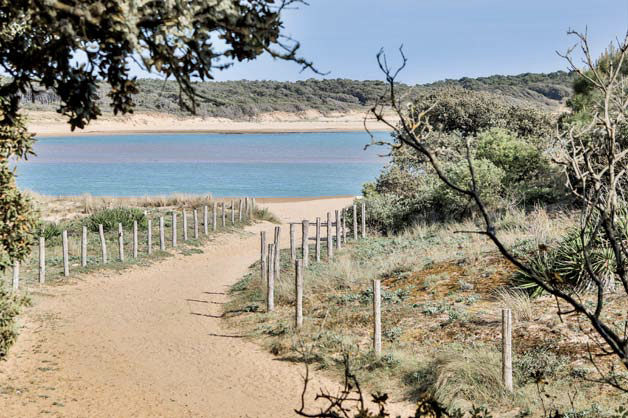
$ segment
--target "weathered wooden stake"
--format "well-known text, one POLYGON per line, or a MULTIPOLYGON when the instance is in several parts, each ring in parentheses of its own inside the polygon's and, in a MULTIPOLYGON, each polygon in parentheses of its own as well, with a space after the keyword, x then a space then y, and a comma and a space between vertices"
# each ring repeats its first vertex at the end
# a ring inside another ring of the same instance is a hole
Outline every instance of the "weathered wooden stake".
POLYGON ((188 230, 187 217, 187 213, 185 209, 183 209, 182 217, 183 225, 182 224, 183 230, 183 240, 186 241, 188 240, 188 230))
POLYGON ((362 202, 361 207, 361 221, 362 237, 365 238, 366 236, 366 215, 365 204, 366 203, 362 202))
POLYGON ((65 277, 69 276, 69 264, 68 243, 68 239, 67 230, 63 230, 62 235, 62 241, 63 259, 63 263, 64 275, 65 277))
POLYGON ((510 309, 502 309, 502 375, 504 387, 511 392, 513 391, 512 364, 512 317, 510 309))
POLYGON ((15 292, 19 289, 20 269, 20 262, 16 260, 13 265, 12 284, 12 288, 15 292))
POLYGON ((235 225, 235 203, 233 199, 231 202, 231 224, 234 225, 235 225))
POLYGON ((275 279, 279 282, 281 273, 280 268, 280 259, 281 255, 280 250, 280 234, 281 230, 279 226, 276 226, 274 232, 274 244, 275 252, 273 262, 274 260, 274 265, 275 279))
POLYGON ((336 248, 339 249, 342 247, 341 240, 341 227, 340 214, 339 210, 335 210, 335 218, 336 244, 336 248))
POLYGON ((164 217, 160 215, 159 220, 160 240, 160 249, 161 251, 165 251, 166 246, 165 241, 165 230, 164 217))
POLYGON ((294 262, 296 259, 296 242, 295 244, 296 236, 296 225, 291 223, 289 226, 290 243, 291 257, 291 262, 294 262))
POLYGON ((239 218, 239 222, 242 223, 243 217, 242 208, 243 210, 243 199, 239 199, 238 214, 239 218))
POLYGON ((120 224, 119 222, 118 228, 119 248, 119 258, 122 263, 125 259, 124 254, 124 233, 121 222, 120 224))
POLYGON ((309 220, 302 220, 302 255, 303 265, 306 269, 309 265, 309 220))
POLYGON ((215 231, 217 230, 217 202, 214 202, 212 206, 212 230, 215 231))
POLYGON ((152 254, 152 220, 148 218, 147 223, 147 254, 150 255, 152 254))
POLYGON ((327 236, 327 254, 328 260, 332 258, 333 254, 333 244, 332 227, 332 223, 331 216, 330 212, 327 212, 326 228, 327 236))
POLYGON ((101 243, 101 247, 102 261, 103 264, 107 264, 107 252, 106 243, 103 226, 102 224, 99 224, 99 235, 101 243))
POLYGON ((261 276, 262 284, 265 280, 267 271, 267 255, 266 236, 266 232, 261 230, 260 234, 261 244, 260 256, 261 270, 261 276))
POLYGON ((381 323, 381 299, 380 280, 373 280, 373 298, 374 320, 374 333, 373 346, 375 355, 378 359, 381 355, 382 348, 381 323))
POLYGON ((223 228, 226 227, 226 205, 224 201, 222 203, 222 226, 223 228))
POLYGON ((272 312, 274 309, 274 256, 275 249, 273 244, 268 244, 268 263, 267 286, 267 312, 272 312))
POLYGON ((342 233, 342 242, 345 243, 346 243, 347 234, 346 221, 346 215, 347 211, 343 208, 341 211, 341 215, 342 233))
POLYGON ((358 239, 358 230, 357 211, 357 205, 353 204, 352 210, 353 208, 352 216, 353 214, 353 225, 352 229, 353 235, 353 239, 356 240, 358 239))
POLYGON ((321 255, 321 236, 320 238, 321 230, 321 221, 320 217, 316 217, 316 234, 315 247, 315 251, 316 261, 320 263, 321 255))
POLYGON ((45 238, 40 236, 39 241, 39 283, 42 284, 45 282, 45 238))
POLYGON ((81 266, 86 268, 87 264, 87 240, 88 236, 87 235, 88 231, 87 230, 87 226, 82 226, 81 250, 81 266))
POLYGON ((198 210, 195 208, 193 212, 194 230, 194 239, 198 241, 199 235, 198 214, 198 210))
POLYGON ((173 247, 177 247, 177 216, 175 211, 173 211, 172 214, 172 245, 173 247))
POLYGON ((133 224, 133 249, 132 247, 133 253, 133 258, 137 258, 138 254, 138 228, 137 221, 134 221, 133 224))
POLYGON ((206 205, 204 205, 203 214, 203 222, 204 234, 207 236, 209 232, 208 219, 208 206, 206 205))
POLYGON ((296 303, 295 324, 297 329, 301 328, 303 324, 303 265, 302 260, 295 260, 295 287, 296 303))

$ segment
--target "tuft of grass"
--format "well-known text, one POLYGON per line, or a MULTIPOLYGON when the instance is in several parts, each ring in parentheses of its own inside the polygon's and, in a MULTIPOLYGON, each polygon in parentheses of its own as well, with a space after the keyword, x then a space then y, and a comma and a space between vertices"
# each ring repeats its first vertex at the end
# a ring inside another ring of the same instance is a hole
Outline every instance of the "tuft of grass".
POLYGON ((534 319, 533 304, 534 303, 529 293, 525 292, 524 290, 505 287, 502 287, 495 290, 495 296, 499 304, 504 308, 511 309, 512 312, 515 318, 520 321, 530 321, 534 319))
POLYGON ((147 225, 145 213, 141 210, 136 208, 115 208, 113 209, 105 209, 97 212, 87 217, 86 222, 88 229, 93 232, 98 232, 101 223, 105 232, 117 230, 118 224, 122 224, 124 229, 131 229, 135 220, 142 229, 147 225))
POLYGON ((256 207, 254 211, 254 218, 258 220, 272 222, 270 223, 280 224, 281 222, 269 209, 265 208, 258 208, 256 207))

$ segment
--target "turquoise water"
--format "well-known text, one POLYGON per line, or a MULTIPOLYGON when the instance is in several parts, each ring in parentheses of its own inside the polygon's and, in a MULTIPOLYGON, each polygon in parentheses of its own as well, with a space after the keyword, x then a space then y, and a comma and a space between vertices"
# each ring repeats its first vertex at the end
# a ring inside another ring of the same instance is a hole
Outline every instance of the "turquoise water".
MULTIPOLYGON (((265 196, 269 197, 359 194, 363 183, 374 180, 387 160, 377 154, 386 153, 386 149, 374 147, 363 149, 371 138, 364 132, 345 132, 339 133, 241 134, 161 134, 111 135, 41 138, 35 145, 36 156, 27 161, 18 163, 18 183, 20 187, 48 195, 78 195, 89 193, 93 195, 116 196, 167 195, 174 193, 205 194, 210 193, 217 196, 265 196)), ((388 134, 382 131, 376 135, 386 138, 388 134)))

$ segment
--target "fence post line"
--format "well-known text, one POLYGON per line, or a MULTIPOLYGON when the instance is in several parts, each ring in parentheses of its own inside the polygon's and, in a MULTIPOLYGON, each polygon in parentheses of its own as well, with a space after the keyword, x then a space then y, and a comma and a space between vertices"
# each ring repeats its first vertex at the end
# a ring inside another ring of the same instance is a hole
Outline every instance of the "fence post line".
POLYGON ((335 222, 336 242, 336 248, 339 249, 342 247, 341 240, 341 231, 340 214, 339 210, 335 210, 335 222))
POLYGON ((62 235, 62 241, 63 259, 63 263, 64 275, 65 277, 69 276, 69 264, 68 243, 68 239, 67 230, 63 230, 62 235))
POLYGON ((102 262, 103 264, 107 264, 107 254, 106 241, 104 233, 103 225, 99 223, 99 235, 101 243, 101 248, 102 262))
POLYGON ((302 260, 295 260, 295 291, 296 301, 295 324, 297 329, 301 328, 303 324, 303 265, 302 260))
POLYGON ((45 282, 45 238, 40 236, 39 241, 39 283, 42 284, 45 282))
POLYGON ((13 265, 12 284, 12 288, 15 292, 19 289, 20 269, 20 262, 16 260, 15 260, 13 265))
POLYGON ((296 225, 291 223, 289 226, 290 246, 291 258, 291 262, 294 262, 296 259, 296 245, 295 241, 296 239, 295 234, 296 236, 296 225))
POLYGON ((147 222, 147 254, 152 254, 152 219, 148 219, 147 222))
POLYGON ((204 205, 203 210, 203 222, 204 234, 207 236, 209 232, 208 225, 208 206, 206 205, 204 205))
POLYGON ((381 291, 380 280, 373 280, 373 298, 374 326, 373 347, 375 355, 378 359, 381 355, 382 348, 381 325, 381 291))
POLYGON ((303 265, 306 269, 309 265, 309 220, 302 220, 302 255, 303 265))
POLYGON ((346 223, 346 214, 347 212, 344 207, 341 211, 341 215, 342 233, 342 242, 345 243, 346 243, 347 234, 346 223))
POLYGON ((266 232, 261 230, 260 235, 261 245, 260 254, 261 276, 262 283, 264 282, 266 278, 267 268, 266 261, 267 255, 266 236, 266 232))
POLYGON ((172 214, 172 245, 173 247, 177 247, 177 216, 175 211, 173 211, 172 214))
POLYGON ((315 253, 316 261, 320 263, 321 257, 321 235, 320 237, 321 231, 321 221, 320 217, 316 217, 316 232, 315 249, 315 253))
POLYGON ((273 258, 274 266, 275 277, 279 282, 281 273, 280 270, 281 261, 280 258, 281 257, 280 250, 280 236, 281 230, 279 226, 276 226, 274 232, 274 260, 273 258))
POLYGON ((182 219, 183 225, 182 223, 183 231, 183 240, 186 241, 188 240, 188 230, 187 217, 187 213, 185 209, 183 209, 182 214, 182 219))
POLYGON ((161 251, 165 251, 165 236, 164 217, 160 215, 159 220, 160 240, 160 249, 161 251))
POLYGON ((274 265, 273 261, 274 257, 274 244, 270 243, 272 244, 268 244, 268 263, 267 286, 267 312, 272 312, 274 309, 274 265))
POLYGON ((222 226, 223 228, 226 227, 226 205, 224 201, 223 201, 221 205, 222 207, 222 226))
POLYGON ((212 230, 215 231, 217 230, 217 202, 214 202, 212 206, 212 230))
POLYGON ((503 383, 506 389, 511 392, 513 391, 512 366, 512 317, 510 309, 502 309, 502 373, 503 383))
POLYGON ((124 233, 121 222, 118 225, 118 230, 119 250, 119 257, 122 262, 125 260, 124 253, 124 233))
MULTIPOLYGON (((138 226, 137 221, 133 221, 133 258, 137 258, 138 254, 138 226)), ((147 221, 150 222, 150 220, 147 221)))
POLYGON ((333 254, 333 245, 332 226, 331 213, 327 211, 327 221, 326 225, 327 237, 327 252, 328 260, 332 258, 333 254))
POLYGON ((353 235, 353 239, 356 240, 358 239, 358 231, 357 212, 357 205, 353 204, 352 208, 353 212, 352 211, 353 219, 353 225, 352 229, 353 235))
POLYGON ((199 236, 198 217, 198 210, 195 208, 193 212, 194 230, 194 239, 198 240, 199 236))
POLYGON ((362 202, 361 207, 361 224, 362 234, 362 238, 365 238, 366 236, 366 213, 365 204, 366 203, 362 202))
POLYGON ((82 227, 81 248, 81 267, 86 267, 87 265, 87 228, 84 224, 82 227))

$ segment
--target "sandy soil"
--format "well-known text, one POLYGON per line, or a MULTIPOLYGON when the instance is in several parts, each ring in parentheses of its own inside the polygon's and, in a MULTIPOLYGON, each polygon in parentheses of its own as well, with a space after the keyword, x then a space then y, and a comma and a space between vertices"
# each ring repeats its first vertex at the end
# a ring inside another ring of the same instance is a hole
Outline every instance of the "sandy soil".
MULTIPOLYGON (((249 227, 245 233, 220 236, 206 246, 204 254, 178 255, 148 267, 119 272, 108 272, 80 278, 70 285, 43 288, 34 292, 35 305, 23 317, 23 329, 6 362, 0 365, 0 417, 62 416, 67 417, 290 417, 299 403, 303 370, 301 365, 278 361, 271 355, 223 326, 220 315, 228 287, 242 276, 259 253, 258 231, 271 231, 275 225, 265 223, 249 227)), ((315 217, 348 203, 348 197, 307 201, 266 203, 269 208, 286 221, 315 217)), ((335 390, 340 386, 323 376, 316 375, 311 389, 325 388, 335 390)), ((409 412, 410 406, 401 403, 393 409, 409 412)), ((313 399, 314 390, 308 396, 313 399)))
MULTIPOLYGON (((27 113, 29 130, 41 137, 56 135, 78 135, 171 132, 247 133, 272 133, 364 130, 364 112, 355 112, 326 115, 311 111, 295 114, 277 112, 261 115, 253 121, 238 121, 222 118, 178 117, 174 115, 154 113, 140 113, 127 116, 115 117, 111 115, 105 115, 89 124, 85 129, 71 132, 66 120, 57 113, 48 112, 31 111, 27 113)), ((367 124, 370 130, 389 130, 386 126, 371 120, 367 124)))

